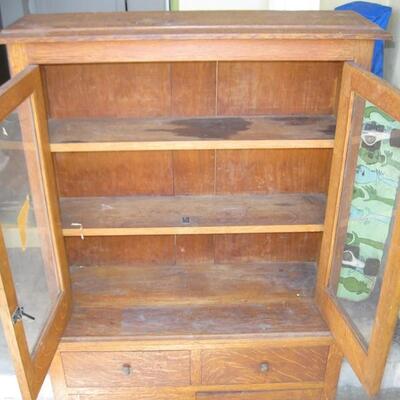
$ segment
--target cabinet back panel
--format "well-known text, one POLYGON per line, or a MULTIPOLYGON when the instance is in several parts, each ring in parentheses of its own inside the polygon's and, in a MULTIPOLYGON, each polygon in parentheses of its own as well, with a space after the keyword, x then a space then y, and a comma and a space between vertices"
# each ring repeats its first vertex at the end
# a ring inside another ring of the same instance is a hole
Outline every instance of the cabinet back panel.
POLYGON ((222 235, 140 236, 97 237, 86 237, 84 241, 77 237, 69 237, 65 238, 67 252, 70 265, 133 265, 137 264, 162 265, 206 264, 215 263, 253 263, 269 261, 316 261, 320 247, 321 233, 314 233, 247 234, 222 235))
POLYGON ((325 193, 327 189, 331 162, 332 149, 271 149, 269 150, 216 150, 123 152, 59 153, 53 154, 60 197, 94 196, 159 195, 218 194, 251 193, 266 194, 272 193, 309 192, 325 193))
POLYGON ((336 62, 223 62, 218 64, 218 102, 217 107, 219 115, 246 115, 269 114, 332 114, 336 111, 337 96, 340 83, 342 63, 336 62))
POLYGON ((280 114, 335 114, 343 62, 286 62, 276 61, 272 62, 188 62, 162 63, 128 63, 53 65, 44 66, 42 70, 47 90, 48 110, 50 118, 85 117, 152 117, 175 116, 238 115, 280 114))

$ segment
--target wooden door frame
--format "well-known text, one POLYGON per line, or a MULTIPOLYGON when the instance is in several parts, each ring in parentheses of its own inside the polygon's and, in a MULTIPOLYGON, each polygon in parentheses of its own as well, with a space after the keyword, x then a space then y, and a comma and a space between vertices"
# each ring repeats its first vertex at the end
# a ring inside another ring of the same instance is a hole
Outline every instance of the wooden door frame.
POLYGON ((367 350, 352 327, 335 299, 329 291, 328 287, 333 265, 333 258, 341 197, 344 181, 346 157, 352 125, 353 104, 357 95, 371 102, 388 114, 400 121, 400 91, 396 90, 387 83, 368 72, 356 66, 352 63, 345 63, 343 73, 334 151, 328 197, 324 232, 322 241, 317 282, 316 301, 326 319, 335 339, 370 396, 378 393, 383 375, 386 362, 396 324, 400 302, 400 268, 398 268, 400 260, 400 213, 397 209, 394 221, 390 248, 387 255, 386 268, 384 275, 371 339, 367 350))
POLYGON ((45 200, 47 205, 50 234, 54 247, 55 264, 54 268, 59 281, 60 293, 58 300, 44 329, 40 340, 36 346, 33 355, 30 354, 22 323, 13 324, 12 315, 18 304, 10 268, 0 225, 0 318, 3 324, 6 338, 15 368, 23 399, 36 399, 55 353, 62 334, 69 319, 71 310, 71 293, 67 262, 61 229, 59 205, 57 200, 55 180, 48 138, 46 110, 39 67, 33 65, 26 68, 0 88, 0 120, 2 120, 26 100, 30 99, 30 108, 21 112, 31 112, 36 133, 37 151, 45 200))

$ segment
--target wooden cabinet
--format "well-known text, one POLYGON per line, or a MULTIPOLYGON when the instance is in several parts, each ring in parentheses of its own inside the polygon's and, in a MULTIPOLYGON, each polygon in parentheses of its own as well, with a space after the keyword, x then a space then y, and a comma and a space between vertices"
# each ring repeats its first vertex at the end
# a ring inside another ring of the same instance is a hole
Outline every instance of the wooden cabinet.
POLYGON ((6 43, 14 78, 0 90, 0 180, 3 188, 0 198, 0 303, 1 319, 24 399, 35 399, 50 366, 55 399, 82 400, 334 399, 343 355, 347 357, 369 394, 378 393, 398 311, 400 294, 399 263, 400 223, 397 209, 400 173, 400 93, 368 72, 375 38, 388 39, 387 33, 351 12, 207 12, 203 13, 167 13, 28 16, 1 33, 1 41, 6 43), (24 288, 27 276, 32 287, 24 288), (29 314, 37 318, 28 324, 29 314))

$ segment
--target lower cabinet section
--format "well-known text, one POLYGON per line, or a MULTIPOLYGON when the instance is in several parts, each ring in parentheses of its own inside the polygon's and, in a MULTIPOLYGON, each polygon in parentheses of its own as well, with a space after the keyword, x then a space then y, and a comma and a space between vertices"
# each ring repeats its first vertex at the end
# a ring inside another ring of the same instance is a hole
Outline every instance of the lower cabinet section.
POLYGON ((97 344, 92 342, 88 347, 82 344, 62 345, 54 360, 51 372, 56 400, 306 400, 334 400, 334 392, 341 359, 331 357, 333 345, 328 337, 308 343, 304 340, 297 345, 297 341, 286 345, 256 343, 258 345, 231 343, 213 343, 199 347, 197 343, 161 345, 159 351, 153 344, 149 350, 144 342, 142 349, 139 344, 126 345, 127 351, 120 351, 125 345, 105 343, 97 344), (96 351, 97 345, 101 351, 96 351))
POLYGON ((69 396, 68 400, 130 400, 134 399, 143 400, 214 400, 320 400, 322 395, 322 390, 276 390, 278 391, 230 392, 200 392, 188 397, 188 395, 161 394, 147 395, 143 395, 140 397, 132 397, 132 394, 122 395, 114 395, 110 394, 104 395, 75 395, 69 396))
POLYGON ((196 393, 196 400, 320 400, 322 395, 322 390, 278 390, 276 391, 265 391, 243 392, 225 392, 203 393, 196 393))

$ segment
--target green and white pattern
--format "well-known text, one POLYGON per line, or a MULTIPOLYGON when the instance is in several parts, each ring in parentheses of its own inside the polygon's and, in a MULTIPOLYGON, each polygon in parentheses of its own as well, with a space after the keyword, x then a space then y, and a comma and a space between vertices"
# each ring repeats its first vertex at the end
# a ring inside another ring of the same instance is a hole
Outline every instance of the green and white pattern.
POLYGON ((395 209, 400 178, 400 122, 396 121, 376 107, 370 103, 366 102, 364 114, 361 145, 358 157, 353 194, 347 230, 347 235, 337 293, 338 297, 354 301, 361 301, 367 299, 374 288, 378 276, 383 274, 384 255, 389 237, 392 219, 395 209))

